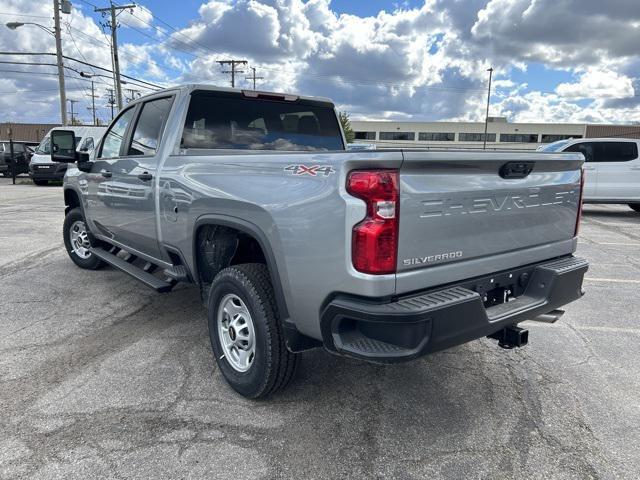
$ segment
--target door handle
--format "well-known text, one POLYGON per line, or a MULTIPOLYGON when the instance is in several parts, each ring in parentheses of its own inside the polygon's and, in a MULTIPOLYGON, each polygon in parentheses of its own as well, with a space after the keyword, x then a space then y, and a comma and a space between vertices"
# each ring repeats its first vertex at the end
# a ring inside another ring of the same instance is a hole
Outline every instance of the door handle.
POLYGON ((140 180, 147 181, 151 180, 153 177, 153 175, 147 172, 145 172, 143 173, 138 175, 138 177, 140 180))
POLYGON ((640 170, 640 166, 633 166, 629 169, 634 170, 640 170))
POLYGON ((584 169, 587 170, 595 170, 595 167, 589 166, 585 166, 584 169))
POLYGON ((112 176, 112 172, 108 171, 103 171, 102 170, 101 175, 106 178, 111 178, 112 176))

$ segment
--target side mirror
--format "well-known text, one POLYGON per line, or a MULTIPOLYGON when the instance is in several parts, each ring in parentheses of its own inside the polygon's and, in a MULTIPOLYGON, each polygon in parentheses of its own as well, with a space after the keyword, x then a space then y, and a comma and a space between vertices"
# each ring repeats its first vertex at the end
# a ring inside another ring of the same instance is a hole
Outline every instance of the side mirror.
POLYGON ((75 132, 68 130, 53 130, 51 133, 51 158, 53 162, 68 163, 73 163, 77 161, 76 150, 76 145, 75 132))

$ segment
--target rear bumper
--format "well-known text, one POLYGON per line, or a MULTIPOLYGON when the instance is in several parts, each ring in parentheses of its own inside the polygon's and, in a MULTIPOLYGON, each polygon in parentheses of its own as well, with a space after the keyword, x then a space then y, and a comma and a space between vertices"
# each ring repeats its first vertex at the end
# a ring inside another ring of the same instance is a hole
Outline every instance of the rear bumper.
POLYGON ((324 345, 329 351, 353 357, 380 362, 394 362, 413 359, 426 354, 441 350, 492 334, 504 328, 549 312, 581 297, 583 277, 588 268, 588 263, 582 259, 571 256, 504 272, 498 272, 493 275, 402 297, 387 303, 378 303, 372 300, 338 295, 324 309, 321 316, 321 325, 324 345), (486 308, 480 292, 487 281, 491 285, 512 285, 522 293, 511 301, 486 308))
POLYGON ((30 178, 37 180, 62 180, 64 177, 67 168, 67 164, 61 163, 57 164, 30 164, 29 169, 29 174, 30 178))

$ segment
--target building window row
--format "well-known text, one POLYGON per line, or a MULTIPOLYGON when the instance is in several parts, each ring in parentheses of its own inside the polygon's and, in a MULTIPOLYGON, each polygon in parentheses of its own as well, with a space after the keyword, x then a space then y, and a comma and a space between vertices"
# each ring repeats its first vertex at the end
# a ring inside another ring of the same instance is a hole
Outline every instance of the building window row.
MULTIPOLYGON (((499 136, 499 143, 550 143, 561 140, 582 138, 582 135, 542 134, 509 134, 501 133, 499 136)), ((415 141, 416 132, 383 132, 367 131, 355 131, 355 140, 376 140, 378 135, 380 141, 415 141)), ((455 141, 455 132, 418 132, 418 141, 436 141, 440 142, 451 141, 455 141)), ((484 133, 476 133, 460 132, 458 135, 458 141, 463 142, 484 142, 484 133)), ((497 142, 497 134, 493 133, 487 133, 487 142, 497 142)))
MULTIPOLYGON (((459 133, 459 141, 470 142, 468 141, 479 142, 484 142, 484 133, 459 133)), ((496 133, 487 133, 487 142, 496 142, 496 133)))
POLYGON ((426 132, 419 132, 419 141, 455 141, 455 133, 452 132, 450 133, 426 132))
POLYGON ((379 140, 393 140, 414 141, 415 139, 415 132, 403 132, 398 131, 394 132, 379 132, 379 140))

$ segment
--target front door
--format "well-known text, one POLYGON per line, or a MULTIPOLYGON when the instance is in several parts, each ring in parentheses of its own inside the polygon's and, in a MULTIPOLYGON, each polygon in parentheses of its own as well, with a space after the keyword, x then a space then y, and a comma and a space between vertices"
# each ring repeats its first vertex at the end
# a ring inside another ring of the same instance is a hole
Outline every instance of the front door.
POLYGON ((114 165, 120 157, 125 141, 126 136, 134 117, 135 107, 130 107, 120 113, 105 134, 102 144, 94 160, 91 171, 87 173, 81 181, 81 187, 86 189, 87 199, 85 206, 87 220, 93 232, 102 235, 111 239, 115 239, 115 226, 117 215, 117 207, 123 198, 115 183, 114 174, 114 165))
POLYGON ((127 138, 127 145, 120 158, 113 163, 113 184, 121 196, 112 210, 115 217, 113 231, 117 241, 130 248, 156 258, 161 258, 160 245, 158 241, 157 222, 155 202, 158 164, 160 159, 159 148, 162 131, 173 101, 173 97, 163 97, 150 100, 139 105, 135 122, 127 138))
POLYGON ((584 185, 583 198, 587 201, 593 200, 597 198, 598 172, 598 163, 595 161, 596 157, 595 153, 597 148, 597 142, 579 142, 568 147, 563 151, 568 152, 577 152, 582 153, 585 158, 584 169, 585 178, 584 179, 584 185))

